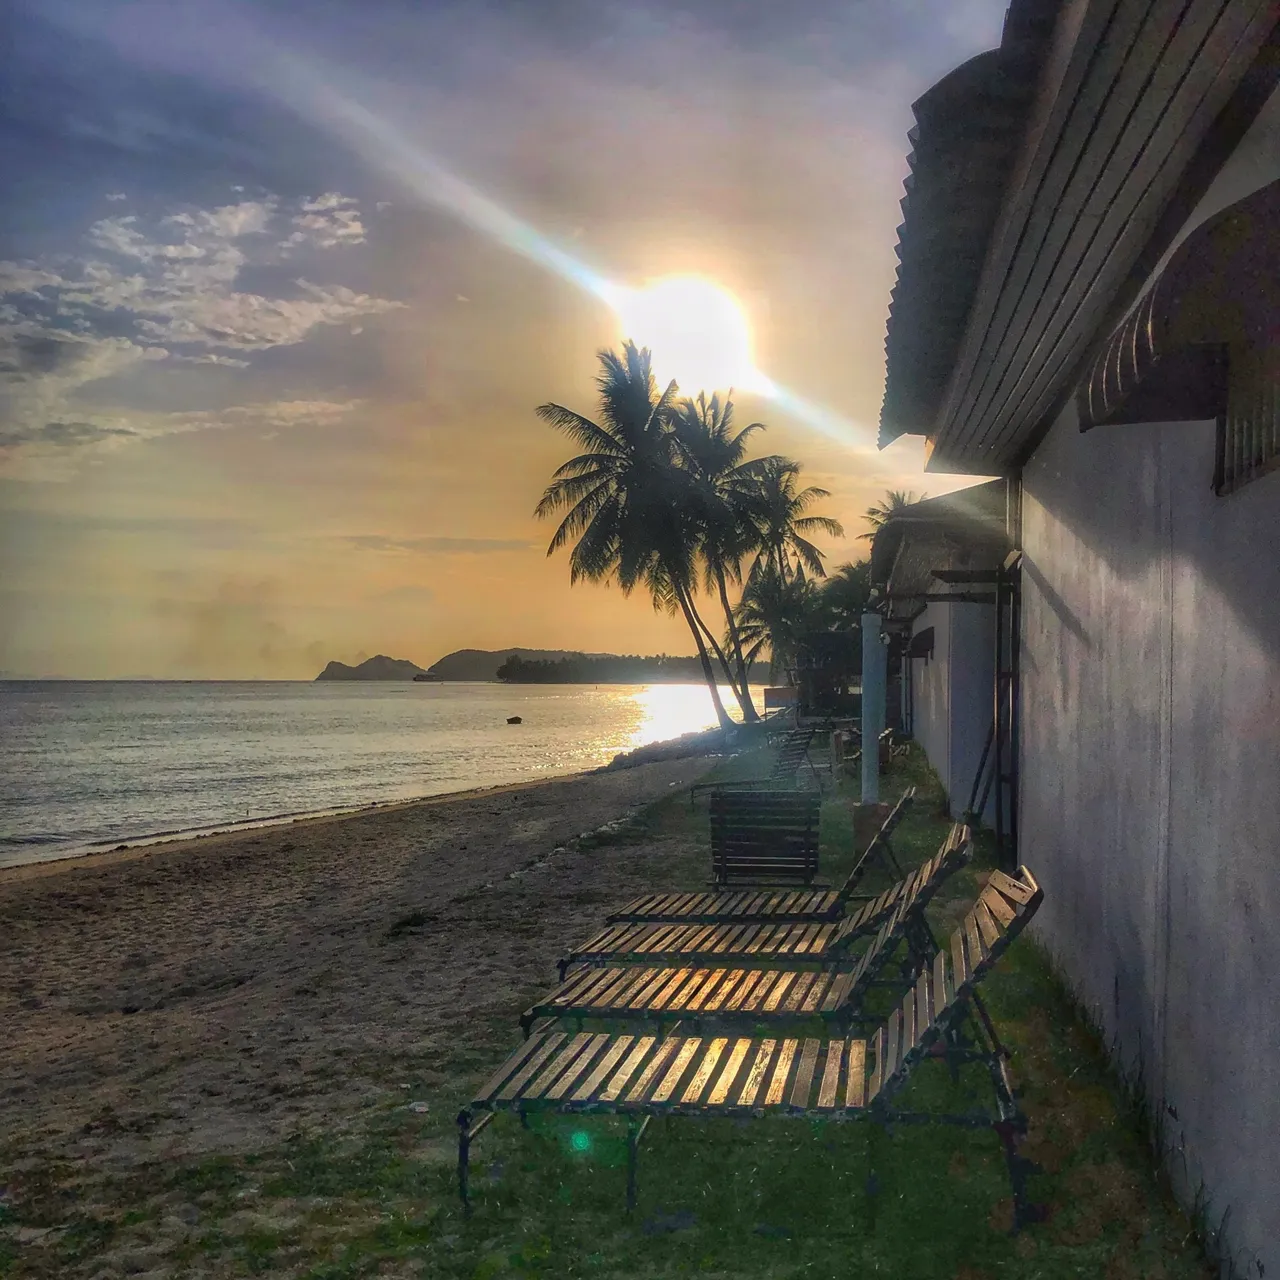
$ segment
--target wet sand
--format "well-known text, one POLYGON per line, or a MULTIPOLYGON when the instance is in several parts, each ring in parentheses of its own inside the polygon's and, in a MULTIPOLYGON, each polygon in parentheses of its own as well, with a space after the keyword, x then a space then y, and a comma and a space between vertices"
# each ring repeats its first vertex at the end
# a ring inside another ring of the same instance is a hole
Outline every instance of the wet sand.
POLYGON ((0 1142, 14 1158, 72 1158, 117 1168, 135 1161, 251 1148, 317 1125, 340 1130, 412 1068, 419 1076, 470 1039, 518 1039, 514 1018, 529 997, 551 985, 562 947, 593 929, 606 905, 662 878, 678 853, 657 843, 562 849, 566 841, 696 781, 714 761, 694 758, 415 802, 343 816, 0 870, 0 1142))

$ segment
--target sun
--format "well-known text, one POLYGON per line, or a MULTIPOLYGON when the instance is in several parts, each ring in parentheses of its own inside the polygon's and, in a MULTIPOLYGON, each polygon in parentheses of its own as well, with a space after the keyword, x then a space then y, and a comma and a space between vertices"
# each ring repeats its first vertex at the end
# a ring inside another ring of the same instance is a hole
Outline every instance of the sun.
POLYGON ((619 320, 623 336, 652 351, 655 376, 662 385, 674 377, 684 395, 734 388, 742 390, 758 389, 762 380, 752 360, 750 330, 745 314, 734 295, 708 279, 694 276, 678 276, 661 278, 640 289, 617 290, 612 302, 619 320))

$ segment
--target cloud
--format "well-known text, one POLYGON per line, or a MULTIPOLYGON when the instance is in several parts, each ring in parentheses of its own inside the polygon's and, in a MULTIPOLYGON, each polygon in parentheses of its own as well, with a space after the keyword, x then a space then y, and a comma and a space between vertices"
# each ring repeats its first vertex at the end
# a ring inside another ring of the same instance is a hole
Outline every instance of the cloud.
MULTIPOLYGON (((187 207, 148 223, 134 213, 98 219, 85 232, 85 253, 41 260, 0 262, 0 415, 8 423, 0 447, 79 448, 257 419, 264 425, 293 425, 285 409, 264 417, 258 404, 216 413, 103 415, 88 413, 76 397, 87 384, 156 362, 233 369, 247 369, 255 352, 300 344, 324 326, 360 327, 355 322, 404 307, 405 303, 299 277, 272 296, 241 290, 236 286, 243 268, 281 263, 280 226, 294 227, 312 248, 324 249, 365 239, 356 200, 332 191, 312 200, 287 202, 270 195, 209 208, 187 207), (78 422, 93 429, 76 433, 49 433, 47 423, 78 422)), ((301 412, 331 421, 335 410, 325 402, 289 401, 306 406, 301 412)))
POLYGON ((117 202, 127 200, 127 194, 120 192, 109 192, 105 197, 108 202, 117 202))
POLYGON ((327 193, 303 204, 301 212, 292 217, 293 232, 281 243, 281 248, 288 249, 301 245, 323 249, 366 243, 366 237, 356 200, 335 193, 327 193))
POLYGON ((361 549, 379 552, 400 552, 450 554, 478 554, 529 550, 535 545, 527 541, 517 540, 431 536, 404 538, 398 538, 377 534, 348 535, 342 540, 361 549))

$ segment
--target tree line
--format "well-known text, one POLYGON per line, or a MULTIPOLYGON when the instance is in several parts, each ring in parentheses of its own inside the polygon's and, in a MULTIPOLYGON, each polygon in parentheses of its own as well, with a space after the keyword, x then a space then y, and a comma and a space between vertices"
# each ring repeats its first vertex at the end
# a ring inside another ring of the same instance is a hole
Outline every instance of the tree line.
MULTIPOLYGON (((630 684, 697 681, 703 677, 698 657, 624 655, 597 657, 574 654, 561 659, 526 660, 514 655, 498 667, 497 680, 513 683, 570 684, 630 684)), ((748 669, 748 678, 758 684, 767 673, 759 665, 748 669)))

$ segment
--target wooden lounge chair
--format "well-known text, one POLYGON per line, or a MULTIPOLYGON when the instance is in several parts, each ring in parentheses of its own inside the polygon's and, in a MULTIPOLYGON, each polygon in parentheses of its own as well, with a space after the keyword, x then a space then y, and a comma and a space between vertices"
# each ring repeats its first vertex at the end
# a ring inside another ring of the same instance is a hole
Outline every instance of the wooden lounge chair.
POLYGON ((751 966, 616 966, 583 968, 523 1013, 519 1022, 526 1038, 539 1018, 574 1019, 601 1018, 657 1022, 660 1033, 663 1021, 679 1021, 684 1025, 746 1020, 754 1024, 819 1017, 844 1031, 852 1024, 867 1021, 860 1009, 868 988, 879 981, 900 943, 906 940, 911 960, 904 968, 911 981, 938 950, 930 934, 916 922, 917 903, 901 895, 882 923, 871 945, 858 959, 842 969, 782 969, 751 966))
POLYGON ((810 883, 818 871, 821 798, 819 792, 789 791, 714 792, 711 797, 710 832, 713 880, 716 885, 726 885, 734 881, 759 884, 810 883))
POLYGON ((761 892, 756 890, 650 893, 640 895, 606 917, 609 922, 680 921, 691 923, 733 919, 742 923, 759 920, 834 920, 843 915, 849 902, 861 896, 855 893, 871 866, 877 862, 901 879, 904 874, 892 850, 891 837, 913 802, 916 788, 910 787, 901 797, 844 881, 837 889, 761 892))
POLYGON ((459 1115, 459 1193, 469 1212, 468 1173, 470 1145, 497 1112, 623 1113, 629 1117, 627 1205, 634 1208, 637 1147, 654 1115, 717 1116, 789 1116, 820 1120, 868 1120, 884 1125, 925 1121, 994 1129, 1002 1142, 1013 1191, 1015 1232, 1035 1215, 1024 1194, 1029 1163, 1017 1154, 1017 1139, 1026 1129, 1007 1071, 1007 1054, 977 996, 976 986, 1038 908, 1043 892, 1025 866, 1012 877, 993 872, 977 904, 873 1037, 788 1037, 667 1035, 543 1032, 530 1037, 494 1074, 459 1115), (995 1096, 995 1111, 958 1113, 901 1111, 892 1102, 922 1059, 941 1056, 956 1073, 965 1062, 985 1065, 995 1096))
POLYGON ((791 729, 782 740, 769 774, 762 779, 727 781, 694 784, 690 790, 691 807, 697 795, 703 792, 737 789, 771 789, 794 788, 797 774, 802 766, 807 765, 820 792, 821 786, 809 755, 810 745, 818 730, 810 726, 791 729))
POLYGON ((970 858, 972 846, 969 828, 956 823, 937 854, 899 883, 839 921, 772 921, 741 923, 732 919, 715 923, 642 923, 620 922, 609 926, 557 962, 561 982, 571 964, 640 963, 666 960, 686 964, 744 962, 756 965, 830 967, 846 958, 850 945, 873 934, 902 898, 911 916, 906 927, 910 932, 923 922, 923 910, 944 879, 970 858))

